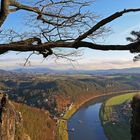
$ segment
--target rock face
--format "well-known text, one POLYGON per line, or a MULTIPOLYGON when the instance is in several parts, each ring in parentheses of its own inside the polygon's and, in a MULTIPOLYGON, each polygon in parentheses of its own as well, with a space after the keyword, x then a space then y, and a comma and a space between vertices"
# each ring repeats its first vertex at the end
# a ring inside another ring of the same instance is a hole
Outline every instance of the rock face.
POLYGON ((138 94, 134 96, 131 104, 132 108, 132 112, 131 127, 131 133, 132 137, 131 140, 140 140, 140 94, 138 94))
POLYGON ((8 101, 6 107, 3 109, 2 114, 2 123, 0 123, 0 140, 31 140, 29 136, 28 135, 24 133, 24 129, 22 127, 22 119, 20 113, 16 112, 16 111, 13 105, 10 101, 8 101))

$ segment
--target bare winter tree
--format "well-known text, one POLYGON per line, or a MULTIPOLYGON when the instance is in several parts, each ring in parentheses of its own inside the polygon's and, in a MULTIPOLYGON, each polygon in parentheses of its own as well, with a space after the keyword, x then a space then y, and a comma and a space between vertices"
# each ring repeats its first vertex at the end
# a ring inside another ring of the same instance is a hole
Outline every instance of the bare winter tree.
POLYGON ((136 40, 136 41, 129 44, 123 45, 104 45, 96 43, 96 39, 101 36, 107 31, 105 25, 126 14, 132 12, 139 12, 140 8, 136 9, 125 9, 121 11, 115 13, 99 21, 97 16, 93 13, 89 12, 87 7, 92 4, 92 0, 51 0, 46 0, 26 1, 29 3, 21 3, 24 1, 18 0, 1 0, 0 23, 0 27, 1 31, 0 36, 1 40, 0 43, 0 54, 10 51, 31 52, 36 52, 43 55, 44 59, 45 58, 50 55, 56 55, 58 58, 62 54, 56 54, 54 50, 56 48, 68 48, 77 49, 81 47, 85 47, 87 48, 106 51, 111 50, 128 50, 132 53, 136 53, 140 52, 140 40, 136 40), (5 22, 5 21, 9 14, 20 10, 24 10, 29 12, 30 16, 30 23, 28 20, 28 26, 30 26, 30 33, 23 33, 21 34, 11 30, 4 32, 2 26, 5 22), (9 39, 7 42, 7 38, 9 39))

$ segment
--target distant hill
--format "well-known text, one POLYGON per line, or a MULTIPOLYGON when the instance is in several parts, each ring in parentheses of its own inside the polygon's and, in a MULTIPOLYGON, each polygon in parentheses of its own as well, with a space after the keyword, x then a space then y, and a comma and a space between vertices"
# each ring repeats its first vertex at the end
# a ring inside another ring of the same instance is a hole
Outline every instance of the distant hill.
POLYGON ((104 70, 100 70, 94 71, 94 74, 140 74, 140 67, 135 67, 137 68, 130 68, 118 69, 114 69, 104 70))
POLYGON ((33 75, 33 73, 37 74, 37 73, 41 74, 46 73, 54 73, 57 71, 47 68, 18 68, 20 69, 16 69, 12 70, 12 72, 21 73, 32 73, 33 75))
POLYGON ((0 69, 0 74, 6 75, 4 74, 8 75, 6 74, 11 74, 12 72, 13 71, 8 71, 0 69))
POLYGON ((105 93, 113 92, 117 92, 127 90, 139 90, 140 88, 140 74, 127 74, 123 75, 115 74, 117 75, 99 76, 79 74, 65 75, 64 74, 60 75, 56 75, 50 74, 52 75, 44 74, 37 75, 27 74, 12 75, 10 76, 5 76, 1 75, 0 84, 0 88, 8 92, 10 98, 16 101, 32 106, 48 110, 48 111, 53 115, 59 116, 61 114, 61 110, 63 110, 63 109, 60 104, 61 102, 65 106, 70 103, 80 99, 80 97, 84 98, 88 95, 94 96, 95 94, 100 93, 107 92, 105 93), (58 107, 58 110, 54 109, 58 107))
MULTIPOLYGON (((44 67, 38 68, 38 67, 36 68, 24 68, 16 69, 12 70, 12 72, 21 73, 25 73, 40 74, 88 74, 101 75, 116 74, 133 74, 135 73, 140 74, 140 67, 132 68, 116 69, 100 70, 76 70, 72 69, 64 70, 59 70, 51 69, 44 67)), ((0 73, 5 71, 1 70, 0 69, 0 73)))

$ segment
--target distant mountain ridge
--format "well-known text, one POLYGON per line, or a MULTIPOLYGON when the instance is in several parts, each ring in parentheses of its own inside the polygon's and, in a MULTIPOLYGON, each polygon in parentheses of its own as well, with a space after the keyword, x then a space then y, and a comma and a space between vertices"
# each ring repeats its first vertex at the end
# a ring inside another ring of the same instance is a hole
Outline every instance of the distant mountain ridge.
MULTIPOLYGON (((51 69, 43 67, 39 68, 25 68, 15 69, 10 72, 23 73, 42 74, 94 74, 98 75, 102 74, 100 75, 116 74, 130 74, 128 73, 132 74, 133 73, 140 74, 140 67, 132 68, 115 69, 101 70, 75 70, 71 69, 65 70, 59 70, 51 69)), ((0 72, 1 74, 1 69, 0 72)))
POLYGON ((21 73, 41 73, 39 74, 48 73, 54 73, 55 71, 55 70, 47 68, 18 68, 20 69, 16 69, 12 70, 12 72, 21 73))
POLYGON ((8 71, 6 70, 0 69, 0 74, 4 75, 7 74, 5 75, 9 74, 12 74, 12 71, 8 71))

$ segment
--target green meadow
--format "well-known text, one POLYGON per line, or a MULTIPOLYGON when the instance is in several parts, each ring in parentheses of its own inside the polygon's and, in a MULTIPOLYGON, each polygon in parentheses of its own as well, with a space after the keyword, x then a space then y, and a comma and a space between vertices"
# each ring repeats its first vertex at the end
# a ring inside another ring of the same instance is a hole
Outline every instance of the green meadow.
POLYGON ((103 127, 106 135, 109 139, 110 140, 131 140, 130 129, 131 111, 132 110, 128 110, 126 114, 123 114, 123 105, 124 105, 130 102, 135 94, 133 93, 129 93, 127 94, 121 95, 113 97, 109 99, 104 103, 103 104, 100 110, 100 118, 102 122, 103 127))

